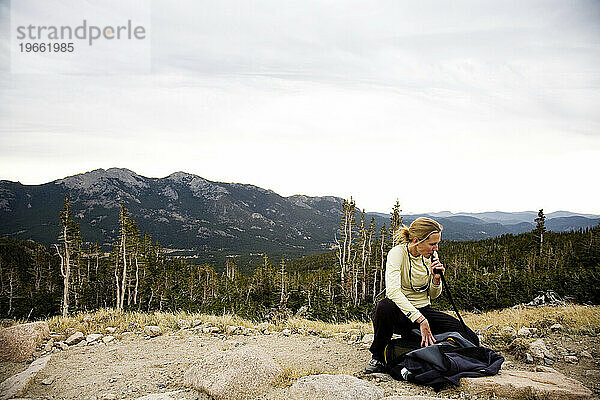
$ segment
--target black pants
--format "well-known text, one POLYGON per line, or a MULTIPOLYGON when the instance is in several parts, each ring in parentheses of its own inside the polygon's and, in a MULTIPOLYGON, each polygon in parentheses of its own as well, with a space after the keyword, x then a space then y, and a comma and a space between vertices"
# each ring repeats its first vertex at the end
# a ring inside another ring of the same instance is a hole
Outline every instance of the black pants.
MULTIPOLYGON (((373 314, 374 338, 373 342, 370 348, 373 358, 383 361, 383 356, 385 347, 391 339, 393 334, 396 333, 406 338, 411 336, 411 329, 419 329, 419 324, 410 321, 392 300, 384 297, 377 305, 373 314)), ((476 334, 471 330, 467 326, 465 330, 459 320, 447 314, 434 309, 430 306, 426 306, 418 309, 428 321, 433 335, 446 332, 459 332, 468 340, 479 347, 479 340, 476 334)))

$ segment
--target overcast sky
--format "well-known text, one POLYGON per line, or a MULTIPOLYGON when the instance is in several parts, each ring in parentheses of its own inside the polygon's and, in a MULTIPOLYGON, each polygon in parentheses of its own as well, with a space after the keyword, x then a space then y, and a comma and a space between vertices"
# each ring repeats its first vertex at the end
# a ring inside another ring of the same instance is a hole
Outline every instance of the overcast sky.
POLYGON ((147 27, 151 50, 150 73, 76 74, 24 74, 11 71, 9 52, 10 3, 4 0, 0 1, 1 40, 0 73, 0 178, 34 185, 98 168, 126 167, 146 177, 164 177, 175 171, 187 171, 215 181, 250 183, 286 196, 291 194, 351 196, 367 211, 389 212, 397 198, 406 213, 433 211, 476 211, 564 210, 600 214, 600 1, 327 1, 151 1, 151 26, 147 27))

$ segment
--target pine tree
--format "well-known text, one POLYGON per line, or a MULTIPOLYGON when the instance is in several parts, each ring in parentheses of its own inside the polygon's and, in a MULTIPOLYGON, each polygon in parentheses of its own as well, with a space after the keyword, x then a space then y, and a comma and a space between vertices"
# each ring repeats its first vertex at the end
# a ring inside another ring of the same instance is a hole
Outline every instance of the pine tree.
POLYGON ((544 236, 545 231, 546 233, 545 220, 546 218, 544 214, 543 209, 540 209, 538 213, 538 217, 534 220, 536 223, 536 227, 534 231, 534 232, 539 239, 539 255, 541 256, 542 255, 544 236))
POLYGON ((401 227, 403 223, 402 216, 399 214, 402 212, 399 201, 397 198, 395 205, 393 207, 392 213, 390 219, 390 231, 392 239, 392 246, 397 245, 394 233, 395 233, 397 229, 401 227))

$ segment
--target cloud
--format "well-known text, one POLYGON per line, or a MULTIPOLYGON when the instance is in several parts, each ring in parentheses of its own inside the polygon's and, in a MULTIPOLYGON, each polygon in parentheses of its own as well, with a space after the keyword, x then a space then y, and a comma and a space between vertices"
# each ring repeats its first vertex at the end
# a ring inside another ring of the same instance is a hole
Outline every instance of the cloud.
MULTIPOLYGON (((590 179, 579 171, 593 168, 591 161, 600 155, 600 72, 596 69, 600 58, 600 6, 595 2, 458 3, 432 2, 301 2, 180 2, 176 8, 166 1, 152 2, 152 73, 135 75, 31 75, 3 74, 0 78, 0 150, 2 177, 37 183, 99 167, 123 166, 148 176, 163 176, 180 169, 216 180, 247 182, 288 194, 354 196, 367 210, 388 211, 398 197, 406 211, 464 210, 469 211, 569 208, 575 211, 600 212, 594 203, 574 194, 590 179)), ((591 198, 597 197, 599 189, 591 186, 591 198)))

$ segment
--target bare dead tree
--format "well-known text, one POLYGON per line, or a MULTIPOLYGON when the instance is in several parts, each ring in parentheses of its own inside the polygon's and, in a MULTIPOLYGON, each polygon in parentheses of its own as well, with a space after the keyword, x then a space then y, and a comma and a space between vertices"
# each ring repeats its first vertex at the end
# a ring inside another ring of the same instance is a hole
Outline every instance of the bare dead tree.
POLYGON ((72 220, 69 197, 65 195, 64 208, 60 213, 61 225, 61 232, 59 236, 60 248, 56 243, 54 246, 60 258, 60 269, 63 282, 62 317, 68 316, 69 308, 69 299, 72 259, 73 254, 77 243, 81 240, 78 225, 72 220))

